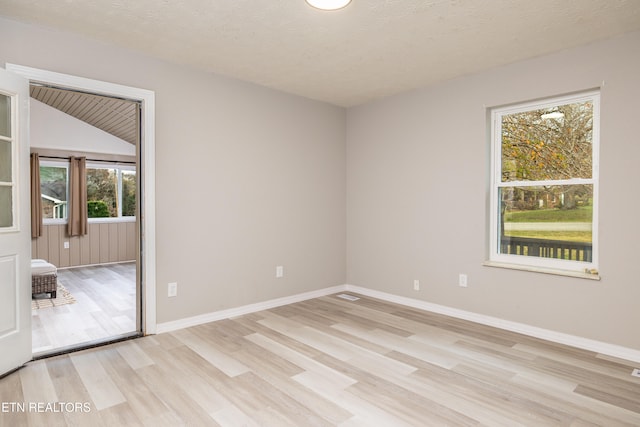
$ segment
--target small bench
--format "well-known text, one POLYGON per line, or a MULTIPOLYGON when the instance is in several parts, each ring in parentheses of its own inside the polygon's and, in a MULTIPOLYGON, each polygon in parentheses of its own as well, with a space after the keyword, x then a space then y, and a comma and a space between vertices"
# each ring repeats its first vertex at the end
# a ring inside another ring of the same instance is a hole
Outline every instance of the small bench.
POLYGON ((32 286, 32 297, 38 294, 49 293, 51 299, 56 298, 57 290, 57 268, 53 265, 44 260, 39 259, 31 260, 32 286))

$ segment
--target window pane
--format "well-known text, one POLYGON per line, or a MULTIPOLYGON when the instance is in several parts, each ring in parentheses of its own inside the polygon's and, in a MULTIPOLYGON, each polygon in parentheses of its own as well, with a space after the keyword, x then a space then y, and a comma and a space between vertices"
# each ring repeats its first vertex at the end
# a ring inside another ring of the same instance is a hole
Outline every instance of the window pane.
POLYGON ((500 211, 498 219, 499 223, 499 253, 538 257, 554 258, 588 262, 592 262, 593 185, 567 185, 569 186, 503 187, 499 189, 500 211))
POLYGON ((117 175, 115 169, 99 168, 87 168, 87 186, 88 218, 118 217, 118 209, 117 202, 117 175))
POLYGON ((556 106, 556 107, 502 115, 502 182, 556 180, 575 178, 592 178, 592 157, 593 105, 592 101, 587 101, 556 106))
POLYGON ((0 136, 11 138, 12 137, 11 130, 11 97, 6 95, 0 95, 0 136))
POLYGON ((122 216, 136 216, 136 171, 126 171, 122 170, 122 216))
POLYGON ((0 140, 0 182, 12 182, 12 169, 11 142, 4 140, 0 140))
POLYGON ((0 227, 9 227, 13 226, 12 197, 12 186, 0 186, 0 227))
POLYGON ((67 170, 65 167, 49 166, 40 166, 41 195, 43 215, 43 218, 56 219, 67 219, 67 170))

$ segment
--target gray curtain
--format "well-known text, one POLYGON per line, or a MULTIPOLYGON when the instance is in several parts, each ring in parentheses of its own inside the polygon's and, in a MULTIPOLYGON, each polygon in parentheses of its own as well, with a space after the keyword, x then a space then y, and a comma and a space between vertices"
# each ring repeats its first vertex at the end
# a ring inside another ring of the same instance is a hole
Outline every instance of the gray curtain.
POLYGON ((70 178, 69 182, 70 186, 68 218, 68 236, 79 236, 86 235, 88 230, 87 198, 86 177, 86 157, 70 157, 70 167, 69 172, 70 178))
POLYGON ((35 153, 30 154, 31 194, 31 234, 32 238, 39 238, 42 234, 43 223, 42 212, 42 206, 41 191, 40 174, 39 155, 35 153))

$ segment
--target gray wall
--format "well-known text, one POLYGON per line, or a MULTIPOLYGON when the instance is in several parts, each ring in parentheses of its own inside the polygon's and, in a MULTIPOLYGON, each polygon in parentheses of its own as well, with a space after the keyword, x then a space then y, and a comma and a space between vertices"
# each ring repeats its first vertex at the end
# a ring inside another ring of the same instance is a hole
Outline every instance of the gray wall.
POLYGON ((345 109, 281 93, 232 79, 191 70, 76 36, 0 19, 0 64, 12 63, 152 90, 156 93, 157 319, 160 323, 345 283, 345 109), (167 299, 167 282, 179 283, 178 297, 167 299), (285 278, 275 279, 275 265, 285 265, 285 278))
POLYGON ((624 37, 518 63, 350 109, 347 118, 347 177, 348 283, 486 315, 633 348, 640 349, 640 309, 640 288, 637 273, 640 236, 638 184, 639 134, 636 128, 640 115, 640 32, 624 37), (489 153, 487 107, 496 106, 589 89, 601 87, 600 220, 600 281, 596 281, 482 266, 487 254, 489 153), (469 274, 469 288, 458 287, 458 273, 469 274), (421 279, 422 291, 413 291, 413 279, 421 279))
POLYGON ((348 283, 640 350, 640 335, 634 330, 640 322, 640 288, 635 274, 640 230, 637 218, 640 206, 636 188, 640 142, 633 127, 640 117, 640 33, 480 73, 347 110, 314 102, 223 77, 189 70, 88 40, 0 19, 0 63, 9 62, 154 90, 156 95, 158 322, 167 321, 335 285, 348 283), (573 278, 486 267, 488 175, 487 107, 601 87, 603 82, 601 132, 600 281, 573 278), (179 282, 179 297, 166 298, 166 282, 179 282), (457 287, 457 274, 469 274, 469 288, 457 287), (275 265, 285 265, 285 279, 274 279, 275 265), (421 279, 422 291, 412 291, 412 279, 421 279))

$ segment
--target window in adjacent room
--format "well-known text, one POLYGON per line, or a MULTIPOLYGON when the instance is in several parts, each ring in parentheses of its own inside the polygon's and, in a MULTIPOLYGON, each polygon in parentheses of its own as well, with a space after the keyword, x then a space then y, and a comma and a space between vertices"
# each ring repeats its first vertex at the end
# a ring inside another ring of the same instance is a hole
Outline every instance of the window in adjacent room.
POLYGON ((576 95, 494 109, 491 116, 492 136, 492 169, 490 244, 490 261, 523 266, 596 273, 597 267, 598 157, 599 135, 599 92, 590 92, 576 95))
POLYGON ((68 208, 68 203, 67 199, 68 191, 68 163, 54 162, 48 162, 40 161, 40 182, 43 219, 44 223, 63 223, 67 220, 68 208))
MULTIPOLYGON (((87 165, 86 173, 87 177, 87 208, 90 221, 100 221, 109 218, 134 219, 136 214, 136 171, 134 166, 119 165, 111 167, 106 167, 96 163, 87 165)), ((69 163, 64 161, 46 161, 40 160, 40 173, 43 219, 45 224, 66 223, 68 216, 68 204, 67 200, 69 185, 69 163)))
POLYGON ((131 217, 135 216, 136 173, 133 168, 113 167, 104 167, 93 165, 88 165, 86 170, 87 180, 88 218, 108 218, 131 217))

